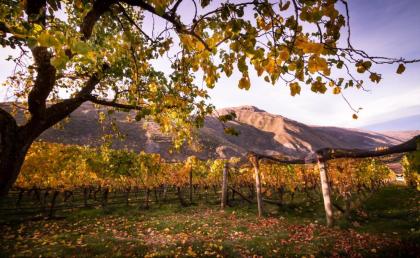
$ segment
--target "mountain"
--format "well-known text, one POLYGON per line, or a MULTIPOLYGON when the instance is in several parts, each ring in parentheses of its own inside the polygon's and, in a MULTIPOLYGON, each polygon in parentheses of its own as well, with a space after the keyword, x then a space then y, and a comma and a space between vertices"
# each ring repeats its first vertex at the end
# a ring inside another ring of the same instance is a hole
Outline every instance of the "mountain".
MULTIPOLYGON (((141 151, 160 153, 166 159, 183 159, 190 155, 195 155, 201 158, 214 158, 222 156, 237 156, 242 155, 249 151, 253 151, 270 155, 283 155, 301 157, 320 148, 331 147, 358 149, 370 149, 381 146, 386 146, 398 144, 412 137, 420 132, 388 133, 380 133, 363 130, 333 127, 311 126, 277 115, 271 114, 252 106, 231 107, 216 111, 218 115, 235 112, 237 117, 235 121, 231 121, 226 124, 234 128, 241 134, 234 136, 225 134, 221 123, 214 114, 207 117, 203 128, 198 129, 197 143, 192 146, 185 146, 180 151, 170 154, 171 142, 171 136, 162 134, 159 130, 158 125, 153 122, 144 120, 134 123, 133 113, 116 112, 112 115, 112 119, 118 127, 125 140, 113 139, 113 148, 126 148, 141 151)), ((64 143, 97 146, 101 144, 101 137, 106 133, 112 133, 109 123, 102 124, 98 122, 98 111, 91 103, 85 103, 71 114, 70 118, 63 124, 61 129, 55 128, 49 129, 40 136, 41 140, 64 143)), ((21 123, 24 118, 21 114, 17 114, 21 123)), ((107 112, 107 107, 99 110, 107 112)), ((0 103, 0 107, 8 106, 0 103)))
POLYGON ((416 114, 418 115, 405 116, 407 117, 398 118, 386 121, 365 126, 363 128, 367 130, 380 131, 389 131, 410 130, 420 130, 420 114, 416 114))
POLYGON ((399 134, 397 132, 385 133, 380 133, 363 130, 334 127, 312 126, 295 121, 279 115, 275 115, 271 114, 252 106, 241 106, 243 107, 221 109, 218 113, 223 114, 230 112, 235 112, 237 116, 236 121, 231 123, 237 130, 243 133, 238 137, 229 136, 224 137, 244 149, 250 149, 262 153, 273 155, 285 155, 302 156, 318 149, 328 147, 358 149, 370 149, 381 146, 395 145, 407 140, 420 133, 420 131, 414 132, 407 132, 399 134), (246 130, 250 126, 255 130, 246 130))

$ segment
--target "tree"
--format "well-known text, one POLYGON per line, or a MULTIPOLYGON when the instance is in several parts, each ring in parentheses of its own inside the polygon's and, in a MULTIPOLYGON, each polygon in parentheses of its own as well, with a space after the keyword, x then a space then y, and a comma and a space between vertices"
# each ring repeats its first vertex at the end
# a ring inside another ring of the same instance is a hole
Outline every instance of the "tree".
POLYGON ((212 112, 213 107, 205 102, 208 97, 206 90, 194 84, 196 74, 202 74, 207 87, 213 88, 222 75, 230 76, 237 69, 243 75, 237 84, 240 89, 250 89, 249 67, 253 67, 268 82, 275 84, 281 82, 290 88, 291 95, 299 94, 303 85, 309 85, 314 93, 325 93, 330 85, 334 94, 340 94, 341 90, 350 87, 363 88, 363 81, 355 78, 353 72, 368 73, 370 80, 378 83, 382 76, 372 71, 372 64, 399 64, 397 72, 401 74, 405 70, 404 64, 420 61, 380 57, 372 57, 362 50, 354 48, 351 44, 348 7, 346 0, 298 0, 273 2, 265 0, 213 3, 209 0, 98 0, 94 1, 80 0, 3 0, 0 9, 0 41, 3 47, 18 48, 21 54, 11 58, 16 64, 16 69, 6 83, 15 96, 15 107, 25 110, 28 114, 27 123, 19 125, 9 111, 0 108, 0 194, 5 194, 16 180, 28 149, 36 138, 47 129, 61 121, 86 101, 125 110, 135 110, 137 120, 147 117, 159 123, 164 132, 173 132, 175 145, 179 146, 191 136, 191 127, 202 125, 205 115, 212 112), (154 65, 163 60, 170 61, 171 71, 160 71, 154 65), (146 17, 152 17, 158 26, 144 23, 146 17), (340 40, 344 27, 347 33, 346 40, 340 40), (334 75, 341 69, 345 70, 344 77, 334 75))

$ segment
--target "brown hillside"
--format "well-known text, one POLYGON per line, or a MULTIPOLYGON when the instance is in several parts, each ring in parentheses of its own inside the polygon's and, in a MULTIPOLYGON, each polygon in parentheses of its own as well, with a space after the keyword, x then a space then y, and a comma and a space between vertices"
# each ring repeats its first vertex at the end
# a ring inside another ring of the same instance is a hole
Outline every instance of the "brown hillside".
MULTIPOLYGON (((227 123, 241 133, 239 136, 225 135, 222 124, 215 115, 207 117, 204 127, 199 129, 198 136, 198 142, 201 150, 198 152, 189 147, 184 147, 181 151, 170 154, 171 136, 161 134, 158 127, 155 123, 146 121, 137 122, 129 121, 133 116, 123 112, 115 112, 112 116, 125 140, 116 139, 112 142, 114 148, 126 148, 141 151, 160 153, 165 159, 183 159, 189 155, 196 155, 202 158, 215 158, 221 155, 233 156, 244 155, 248 150, 271 155, 303 156, 312 151, 326 147, 369 149, 377 147, 397 144, 410 138, 420 132, 393 132, 389 134, 384 134, 361 130, 332 127, 310 126, 279 115, 271 114, 252 106, 239 107, 222 109, 215 112, 219 115, 234 111, 238 119, 227 123)), ((52 128, 46 131, 40 138, 47 141, 96 146, 101 144, 102 134, 111 132, 109 123, 99 124, 98 119, 98 112, 91 103, 85 103, 73 113, 61 129, 52 128)), ((24 119, 21 113, 19 121, 24 119)))

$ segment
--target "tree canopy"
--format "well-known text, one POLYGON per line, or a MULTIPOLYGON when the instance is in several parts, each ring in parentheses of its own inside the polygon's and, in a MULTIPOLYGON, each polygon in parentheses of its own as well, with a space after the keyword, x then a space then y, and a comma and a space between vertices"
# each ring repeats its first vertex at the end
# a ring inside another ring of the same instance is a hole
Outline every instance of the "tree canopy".
MULTIPOLYGON (((202 80, 208 88, 214 88, 221 76, 230 76, 236 71, 242 75, 238 83, 238 88, 248 90, 251 86, 249 69, 255 69, 256 73, 270 83, 289 87, 291 95, 295 96, 307 88, 316 93, 325 93, 330 89, 333 94, 341 94, 342 90, 349 87, 363 88, 363 81, 357 77, 357 73, 367 73, 372 82, 380 83, 381 75, 373 71, 373 64, 398 64, 397 74, 405 71, 404 64, 419 61, 400 58, 374 57, 359 49, 354 48, 351 42, 350 17, 347 0, 311 0, 271 1, 265 0, 237 1, 185 0, 31 0, 2 0, 0 7, 0 42, 3 47, 18 48, 21 54, 9 58, 16 63, 16 69, 5 84, 12 90, 18 107, 27 110, 29 118, 26 124, 18 126, 9 113, 0 108, 0 127, 2 136, 18 139, 21 143, 17 148, 25 154, 32 141, 44 131, 66 117, 84 102, 89 101, 98 104, 137 112, 137 120, 147 117, 158 122, 164 132, 173 132, 176 147, 191 136, 191 128, 202 124, 205 116, 213 111, 213 106, 207 102, 208 95, 205 87, 196 86, 197 80, 202 80), (158 62, 170 62, 170 70, 160 70, 158 62)), ((4 161, 0 173, 4 173, 5 165, 4 161)))

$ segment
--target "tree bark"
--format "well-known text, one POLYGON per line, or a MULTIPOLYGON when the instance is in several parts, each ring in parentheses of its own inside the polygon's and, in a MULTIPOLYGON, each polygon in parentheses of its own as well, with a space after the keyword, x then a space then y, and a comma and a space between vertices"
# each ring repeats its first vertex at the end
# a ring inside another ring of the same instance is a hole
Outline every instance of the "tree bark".
MULTIPOLYGON (((31 117, 27 123, 19 127, 14 117, 5 110, 0 107, 0 197, 6 195, 16 180, 23 164, 27 152, 34 140, 46 130, 59 122, 65 118, 82 104, 86 101, 86 96, 90 93, 99 82, 98 74, 93 74, 86 82, 83 88, 74 98, 61 101, 47 108, 45 106, 45 93, 40 90, 33 90, 29 96, 31 117), (38 99, 39 95, 43 96, 38 99)), ((48 74, 42 73, 37 76, 47 76, 48 74)), ((45 82, 38 78, 36 82, 45 82)))
POLYGON ((24 141, 21 136, 18 125, 13 117, 9 113, 4 110, 0 108, 0 197, 6 195, 13 184, 16 180, 20 171, 22 165, 26 154, 32 142, 31 140, 24 141))

